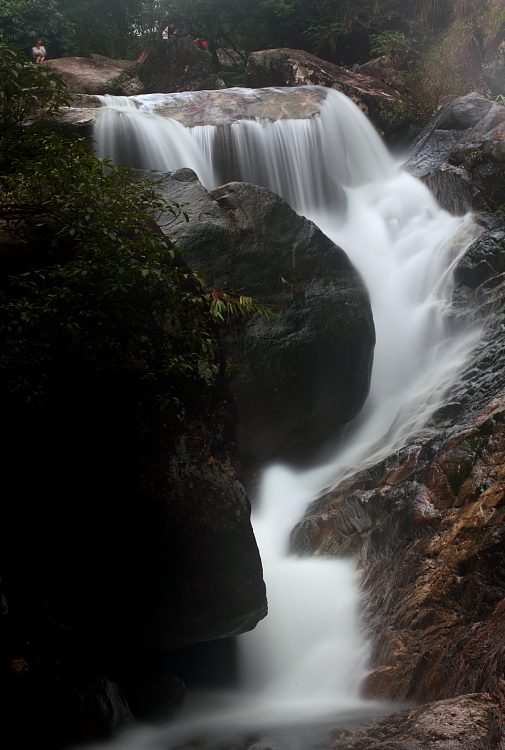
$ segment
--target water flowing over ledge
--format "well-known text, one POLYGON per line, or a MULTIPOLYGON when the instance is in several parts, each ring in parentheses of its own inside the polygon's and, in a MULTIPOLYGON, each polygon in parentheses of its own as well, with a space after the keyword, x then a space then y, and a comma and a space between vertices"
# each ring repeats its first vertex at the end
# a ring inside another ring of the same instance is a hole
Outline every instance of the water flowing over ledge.
POLYGON ((232 179, 258 183, 282 195, 297 211, 307 216, 348 253, 369 288, 377 336, 371 391, 361 415, 350 425, 343 447, 321 467, 302 473, 280 466, 271 468, 264 476, 262 499, 252 519, 264 563, 271 615, 251 633, 241 637, 243 674, 240 688, 233 695, 207 696, 197 710, 190 704, 179 720, 166 728, 143 728, 114 742, 120 748, 171 748, 194 737, 211 741, 290 725, 346 721, 382 710, 359 696, 359 682, 366 673, 367 647, 360 637, 358 589, 352 562, 314 559, 302 560, 286 555, 288 535, 310 501, 351 474, 378 461, 426 429, 426 423, 440 405, 446 389, 471 350, 479 330, 458 330, 451 316, 452 268, 479 231, 470 217, 456 218, 441 210, 426 187, 396 165, 362 112, 343 95, 329 90, 317 116, 309 120, 244 120, 225 127, 201 126, 187 129, 156 114, 160 97, 139 108, 127 100, 112 99, 98 119, 95 136, 100 155, 112 155, 128 165, 150 169, 171 170, 184 166, 193 168, 208 189, 232 179))

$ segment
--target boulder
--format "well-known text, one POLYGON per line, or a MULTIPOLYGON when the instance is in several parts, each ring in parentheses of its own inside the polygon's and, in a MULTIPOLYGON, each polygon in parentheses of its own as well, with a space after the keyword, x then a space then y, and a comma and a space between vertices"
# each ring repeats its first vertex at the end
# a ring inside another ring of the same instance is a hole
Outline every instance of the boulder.
POLYGON ((335 426, 342 426, 357 414, 368 392, 374 341, 374 329, 367 293, 360 278, 342 249, 336 246, 311 222, 295 213, 283 199, 264 188, 244 183, 231 183, 208 193, 189 169, 166 174, 152 173, 160 181, 159 188, 166 199, 187 205, 191 215, 189 223, 180 219, 166 227, 166 231, 176 244, 183 247, 189 264, 201 273, 207 286, 220 290, 234 290, 271 306, 277 316, 270 320, 257 315, 246 321, 234 320, 219 329, 228 367, 230 385, 239 413, 238 440, 242 460, 249 471, 265 462, 275 460, 296 461, 310 459, 325 440, 334 436, 335 426))
POLYGON ((498 701, 489 695, 483 694, 469 694, 450 700, 435 702, 415 708, 410 708, 373 721, 370 725, 342 732, 336 732, 330 745, 331 750, 376 750, 433 750, 498 750, 501 746, 501 731, 500 708, 498 701))
POLYGON ((106 92, 111 81, 126 71, 136 65, 135 61, 117 60, 94 54, 90 58, 78 57, 59 58, 45 61, 40 65, 56 70, 66 83, 69 92, 85 94, 102 94, 106 92))
POLYGON ((317 85, 335 89, 344 93, 356 103, 370 118, 378 126, 387 125, 388 117, 398 97, 398 93, 392 87, 369 76, 353 72, 329 62, 320 59, 302 50, 280 49, 254 52, 249 56, 246 70, 245 85, 255 88, 270 86, 288 86, 317 85))
POLYGON ((430 173, 449 158, 452 148, 489 112, 493 104, 491 100, 477 93, 472 93, 463 97, 457 98, 441 109, 434 119, 423 129, 406 155, 405 167, 417 177, 424 177, 430 173))
POLYGON ((485 233, 473 243, 455 270, 455 321, 470 328, 479 318, 483 327, 471 357, 448 393, 445 405, 433 417, 428 427, 432 436, 420 437, 377 465, 356 475, 313 504, 292 535, 293 549, 302 554, 357 556, 361 568, 367 628, 373 643, 372 666, 378 670, 368 680, 367 695, 394 700, 434 701, 472 692, 487 692, 504 697, 505 650, 504 645, 505 578, 501 562, 505 545, 505 412, 504 281, 505 233, 496 229, 485 233))
POLYGON ((473 92, 465 97, 458 98, 442 109, 436 118, 420 135, 407 155, 405 166, 412 173, 426 181, 443 207, 457 215, 461 215, 469 211, 488 212, 498 210, 505 201, 505 150, 504 146, 505 130, 505 107, 473 92))

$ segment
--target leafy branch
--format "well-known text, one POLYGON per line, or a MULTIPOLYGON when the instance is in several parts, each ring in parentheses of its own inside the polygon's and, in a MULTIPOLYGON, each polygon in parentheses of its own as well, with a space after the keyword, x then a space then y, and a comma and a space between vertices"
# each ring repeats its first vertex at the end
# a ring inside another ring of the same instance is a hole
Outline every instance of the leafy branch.
POLYGON ((229 322, 231 317, 242 317, 246 318, 256 314, 258 314, 268 319, 275 317, 274 311, 269 307, 260 303, 255 299, 251 297, 238 294, 231 291, 219 290, 213 288, 209 288, 206 293, 206 297, 209 303, 211 315, 217 323, 222 323, 229 322))

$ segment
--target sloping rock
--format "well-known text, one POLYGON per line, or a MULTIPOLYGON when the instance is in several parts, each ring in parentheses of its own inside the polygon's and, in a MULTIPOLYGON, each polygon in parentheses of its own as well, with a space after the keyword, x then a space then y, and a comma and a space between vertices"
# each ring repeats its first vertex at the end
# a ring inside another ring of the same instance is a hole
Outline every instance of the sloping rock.
POLYGON ((124 61, 111 59, 100 55, 91 55, 91 58, 78 57, 58 58, 40 63, 45 67, 55 69, 62 77, 71 93, 96 94, 105 93, 110 82, 126 70, 136 65, 135 61, 124 61))
POLYGON ((505 149, 504 145, 505 131, 505 107, 477 94, 473 93, 454 101, 442 110, 432 123, 421 134, 407 156, 405 167, 415 175, 424 179, 443 207, 457 215, 461 215, 469 211, 497 211, 505 201, 505 149))
POLYGON ((188 224, 181 219, 165 228, 173 241, 184 248, 189 264, 201 273, 207 286, 219 289, 231 289, 271 305, 278 316, 272 321, 256 315, 248 321, 235 321, 231 327, 222 327, 220 332, 230 372, 230 384, 239 412, 238 440, 241 456, 248 469, 272 459, 297 460, 311 456, 311 442, 315 448, 358 412, 368 391, 374 341, 374 330, 367 293, 362 282, 344 252, 330 241, 313 223, 298 215, 279 197, 264 188, 244 183, 231 183, 208 193, 189 169, 166 174, 156 173, 163 196, 169 200, 188 204, 192 217, 188 224))
POLYGON ((370 76, 380 82, 392 87, 397 91, 401 91, 405 87, 405 83, 400 73, 387 55, 383 55, 372 59, 363 64, 359 65, 356 72, 362 75, 370 76))
POLYGON ((405 166, 409 171, 417 177, 423 177, 447 160, 453 148, 471 128, 475 126, 489 111, 493 105, 492 101, 476 92, 454 100, 441 110, 435 118, 422 131, 407 154, 405 166))
POLYGON ((407 750, 470 750, 499 750, 501 746, 501 732, 500 709, 498 702, 489 695, 472 694, 449 700, 432 703, 416 708, 409 709, 375 720, 371 725, 337 734, 331 744, 332 750, 407 750))
POLYGON ((485 321, 483 330, 471 357, 430 426, 435 435, 417 440, 373 467, 357 475, 315 503, 293 533, 293 548, 302 554, 357 555, 362 572, 362 584, 366 600, 365 617, 373 645, 373 665, 379 669, 368 678, 368 694, 387 699, 425 701, 443 699, 470 692, 489 692, 503 697, 505 579, 501 562, 505 545, 505 420, 504 273, 505 233, 493 230, 475 241, 454 273, 459 285, 454 297, 462 325, 472 325, 472 315, 485 321), (470 302, 474 312, 464 314, 470 302))
POLYGON ((275 49, 254 52, 249 56, 246 70, 245 85, 257 88, 268 86, 291 86, 314 85, 332 88, 342 92, 350 98, 379 126, 387 123, 387 114, 398 96, 397 92, 387 84, 366 75, 355 73, 320 59, 302 50, 275 49))

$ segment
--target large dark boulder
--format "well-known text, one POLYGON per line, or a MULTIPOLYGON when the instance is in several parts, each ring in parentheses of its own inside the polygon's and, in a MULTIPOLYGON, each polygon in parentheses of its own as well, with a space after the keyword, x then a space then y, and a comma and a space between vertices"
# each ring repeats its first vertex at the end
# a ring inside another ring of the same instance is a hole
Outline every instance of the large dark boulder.
POLYGON ((228 326, 221 326, 220 334, 228 364, 230 386, 236 401, 239 415, 238 438, 241 456, 248 470, 272 460, 296 461, 313 458, 315 449, 357 414, 368 392, 374 341, 374 329, 367 293, 361 280, 343 250, 336 246, 311 222, 295 213, 285 201, 267 189, 244 183, 230 183, 208 193, 189 169, 167 174, 155 173, 163 197, 181 203, 188 203, 191 216, 189 224, 181 219, 165 228, 175 243, 183 247, 189 264, 201 273, 207 286, 222 290, 234 290, 271 306, 277 315, 272 321, 258 315, 247 321, 235 320, 228 326))
POLYGON ((432 435, 421 436, 374 467, 361 472, 315 503, 293 533, 293 549, 303 554, 355 555, 360 562, 365 600, 365 618, 373 644, 373 666, 378 668, 367 680, 367 694, 389 699, 423 701, 437 700, 473 692, 489 692, 503 699, 505 579, 502 562, 505 545, 505 411, 504 282, 505 232, 493 229, 475 241, 455 269, 455 320, 462 326, 482 328, 472 354, 448 393, 445 405, 434 415, 428 427, 432 435))
POLYGON ((280 48, 254 52, 249 56, 246 70, 245 85, 255 88, 270 86, 286 86, 293 87, 307 85, 317 85, 335 89, 347 95, 368 115, 375 124, 381 126, 387 124, 388 117, 398 97, 398 93, 389 85, 370 76, 356 73, 321 59, 305 51, 280 48))

